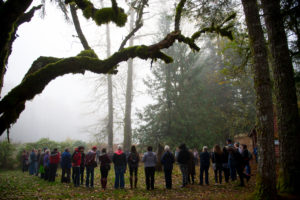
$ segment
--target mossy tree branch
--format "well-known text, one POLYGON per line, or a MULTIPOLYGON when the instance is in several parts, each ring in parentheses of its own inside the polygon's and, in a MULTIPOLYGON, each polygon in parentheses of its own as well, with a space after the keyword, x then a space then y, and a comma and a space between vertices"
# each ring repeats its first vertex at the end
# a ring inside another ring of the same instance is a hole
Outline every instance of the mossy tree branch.
POLYGON ((99 9, 95 8, 93 4, 88 0, 65 0, 65 3, 69 4, 70 3, 74 3, 82 10, 83 14, 87 19, 92 18, 96 23, 99 26, 106 23, 113 22, 119 27, 123 27, 127 21, 127 16, 122 8, 118 7, 116 1, 112 0, 112 7, 108 7, 99 9))
POLYGON ((176 8, 175 21, 175 29, 173 30, 178 31, 180 30, 180 28, 181 15, 185 2, 186 4, 186 0, 181 0, 177 6, 176 8))
POLYGON ((138 57, 142 59, 153 59, 151 60, 161 59, 167 63, 172 62, 172 58, 164 54, 161 49, 169 48, 176 40, 180 34, 177 32, 172 32, 166 36, 163 40, 156 44, 149 46, 142 45, 138 46, 129 47, 115 53, 110 57, 104 60, 99 60, 93 50, 89 50, 83 51, 78 55, 74 57, 66 58, 40 57, 33 64, 21 83, 9 92, 0 102, 0 135, 18 119, 20 114, 25 108, 25 102, 34 98, 35 95, 40 94, 49 82, 60 76, 70 73, 83 73, 86 71, 102 74, 112 74, 117 73, 116 69, 119 63, 128 60, 128 59, 138 57))

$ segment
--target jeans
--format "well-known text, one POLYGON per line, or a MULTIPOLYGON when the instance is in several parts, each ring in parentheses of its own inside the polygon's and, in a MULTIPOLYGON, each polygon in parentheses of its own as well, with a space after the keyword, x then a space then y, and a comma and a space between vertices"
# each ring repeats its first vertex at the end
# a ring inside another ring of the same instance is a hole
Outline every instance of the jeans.
POLYGON ((231 180, 234 181, 237 179, 236 170, 236 168, 235 161, 231 159, 228 160, 228 165, 229 167, 231 180))
POLYGON ((58 164, 51 163, 49 169, 50 167, 49 176, 49 182, 55 182, 55 179, 57 170, 58 164))
POLYGON ((62 168, 62 173, 61 180, 62 184, 63 182, 70 183, 70 168, 62 168), (65 178, 65 173, 67 175, 65 178))
POLYGON ((221 185, 222 181, 222 169, 217 169, 215 170, 214 171, 215 179, 215 183, 218 183, 218 181, 221 185))
POLYGON ((208 186, 209 182, 208 175, 209 166, 200 166, 200 185, 203 185, 203 172, 205 172, 205 182, 208 186))
POLYGON ((125 185, 124 179, 124 175, 126 167, 127 166, 116 166, 114 167, 115 171, 115 184, 114 186, 117 190, 119 188, 123 189, 125 185))
POLYGON ((84 171, 85 167, 84 166, 80 166, 80 176, 81 184, 83 184, 84 176, 84 171))
POLYGON ((77 167, 73 167, 74 177, 74 186, 77 187, 80 185, 80 167, 79 166, 77 167))
POLYGON ((188 165, 186 164, 180 164, 180 168, 182 175, 182 186, 186 186, 188 183, 188 165))
POLYGON ((171 189, 172 187, 172 169, 164 169, 165 180, 166 186, 167 189, 171 189))
POLYGON ((251 175, 251 168, 249 162, 245 165, 246 170, 246 174, 249 175, 251 175))
POLYGON ((91 175, 91 179, 90 186, 93 187, 94 185, 94 167, 90 166, 87 166, 86 169, 86 187, 89 187, 89 179, 91 175))
POLYGON ((145 167, 146 183, 146 187, 148 191, 151 187, 152 191, 154 188, 154 183, 155 171, 155 167, 145 167))

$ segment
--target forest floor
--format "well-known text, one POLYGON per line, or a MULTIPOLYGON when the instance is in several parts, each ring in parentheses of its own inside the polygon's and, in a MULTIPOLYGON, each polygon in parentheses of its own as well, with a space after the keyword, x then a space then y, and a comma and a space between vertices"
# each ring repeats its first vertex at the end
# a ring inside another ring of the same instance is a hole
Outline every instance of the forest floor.
POLYGON ((139 178, 137 189, 130 189, 129 180, 129 173, 127 170, 125 177, 125 189, 121 190, 117 190, 113 189, 114 177, 114 169, 110 170, 108 182, 108 187, 104 192, 101 188, 99 166, 95 171, 94 189, 88 189, 83 186, 76 188, 71 184, 60 183, 61 170, 58 170, 58 175, 54 183, 47 182, 35 176, 31 176, 27 173, 23 173, 19 170, 11 171, 0 171, 0 199, 31 199, 107 199, 114 199, 118 200, 122 199, 141 200, 151 199, 156 200, 170 199, 174 200, 185 199, 191 200, 195 199, 212 200, 238 200, 249 199, 255 188, 255 176, 252 177, 245 187, 238 187, 239 182, 222 183, 221 185, 214 185, 213 171, 210 169, 209 177, 210 185, 208 186, 202 186, 198 185, 199 181, 199 166, 196 166, 196 181, 194 185, 190 185, 185 188, 180 188, 181 182, 181 176, 178 165, 176 165, 173 172, 173 190, 166 190, 164 187, 165 185, 163 172, 156 172, 155 177, 155 190, 151 191, 145 190, 145 179, 143 167, 140 167, 138 176, 139 178))

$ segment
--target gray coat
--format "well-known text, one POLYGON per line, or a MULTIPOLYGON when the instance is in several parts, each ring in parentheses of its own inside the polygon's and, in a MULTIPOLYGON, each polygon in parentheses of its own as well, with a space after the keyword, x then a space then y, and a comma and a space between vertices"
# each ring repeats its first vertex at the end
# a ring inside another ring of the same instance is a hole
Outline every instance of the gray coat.
POLYGON ((147 151, 149 152, 144 153, 144 155, 142 159, 142 162, 144 162, 144 167, 155 167, 157 162, 157 158, 155 153, 151 151, 147 151))

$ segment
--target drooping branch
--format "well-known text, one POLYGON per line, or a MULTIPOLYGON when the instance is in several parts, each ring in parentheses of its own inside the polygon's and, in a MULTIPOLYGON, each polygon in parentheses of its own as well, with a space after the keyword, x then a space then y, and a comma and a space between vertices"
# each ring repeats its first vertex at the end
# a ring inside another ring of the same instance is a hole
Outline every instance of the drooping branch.
POLYGON ((100 26, 100 25, 111 22, 114 22, 117 26, 122 27, 124 26, 127 20, 127 16, 122 8, 118 7, 115 0, 111 2, 113 3, 112 7, 108 7, 99 9, 95 8, 93 4, 88 0, 65 0, 65 3, 69 4, 70 3, 74 3, 82 10, 83 14, 87 19, 92 18, 96 23, 96 24, 100 26))

